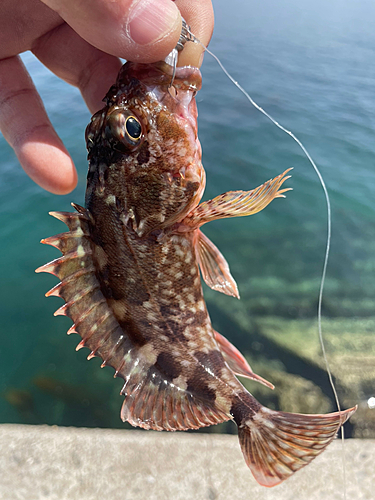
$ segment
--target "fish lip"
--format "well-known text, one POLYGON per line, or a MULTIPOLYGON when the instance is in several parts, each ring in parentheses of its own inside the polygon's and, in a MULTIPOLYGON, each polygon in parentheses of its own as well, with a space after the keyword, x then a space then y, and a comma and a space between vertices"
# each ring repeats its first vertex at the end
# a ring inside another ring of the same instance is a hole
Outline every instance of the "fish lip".
MULTIPOLYGON (((124 64, 119 73, 117 81, 118 86, 125 85, 135 78, 148 87, 155 86, 165 87, 165 91, 170 86, 173 75, 173 67, 163 61, 146 64, 128 62, 124 64)), ((193 66, 184 66, 176 68, 173 85, 177 90, 186 91, 196 91, 200 90, 202 83, 202 78, 200 70, 193 66)))
MULTIPOLYGON (((176 67, 173 81, 173 85, 176 89, 185 90, 193 90, 197 91, 201 89, 202 82, 202 78, 200 70, 196 67, 192 66, 182 66, 180 67, 176 67)), ((173 67, 163 61, 158 62, 160 63, 156 63, 157 67, 166 75, 168 75, 172 80, 173 74, 173 67)))

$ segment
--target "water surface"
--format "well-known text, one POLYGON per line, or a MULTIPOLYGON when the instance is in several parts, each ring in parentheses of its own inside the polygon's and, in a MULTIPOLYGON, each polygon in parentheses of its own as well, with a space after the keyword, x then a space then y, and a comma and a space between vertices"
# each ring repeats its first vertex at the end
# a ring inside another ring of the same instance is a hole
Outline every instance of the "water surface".
MULTIPOLYGON (((235 77, 266 110, 302 140, 320 168, 329 189, 333 213, 333 236, 323 311, 327 319, 329 349, 345 404, 360 401, 366 413, 366 399, 375 395, 373 321, 375 301, 375 232, 374 103, 375 7, 373 2, 362 0, 355 2, 277 1, 249 2, 216 0, 216 29, 211 47, 235 77), (343 362, 350 367, 351 380, 344 377, 343 362)), ((253 217, 214 222, 205 231, 227 258, 240 289, 241 302, 207 290, 207 300, 216 328, 235 342, 256 364, 259 371, 272 369, 272 375, 290 373, 284 392, 288 397, 277 396, 273 406, 297 411, 303 407, 303 394, 308 390, 322 396, 316 412, 331 409, 316 331, 316 305, 326 239, 326 206, 319 180, 298 146, 250 105, 208 55, 202 69, 204 86, 198 96, 199 128, 207 177, 206 199, 230 189, 250 189, 294 166, 293 176, 287 185, 293 188, 285 200, 276 200, 263 212, 253 217)), ((57 256, 56 250, 38 244, 41 238, 64 231, 62 224, 47 215, 49 210, 69 210, 71 201, 83 204, 87 164, 83 132, 90 117, 78 91, 52 76, 30 53, 22 56, 43 98, 50 117, 78 167, 79 185, 73 193, 60 197, 44 192, 24 174, 7 143, 0 137, 1 160, 0 203, 0 270, 1 352, 0 385, 0 422, 56 423, 61 425, 122 426, 119 417, 121 381, 112 381, 111 369, 99 370, 100 360, 85 361, 87 350, 74 351, 79 337, 64 335, 71 322, 65 318, 53 318, 52 312, 62 304, 57 298, 45 299, 43 294, 57 282, 52 276, 34 274, 35 268, 57 256)), ((272 405, 272 395, 262 395, 272 405)))

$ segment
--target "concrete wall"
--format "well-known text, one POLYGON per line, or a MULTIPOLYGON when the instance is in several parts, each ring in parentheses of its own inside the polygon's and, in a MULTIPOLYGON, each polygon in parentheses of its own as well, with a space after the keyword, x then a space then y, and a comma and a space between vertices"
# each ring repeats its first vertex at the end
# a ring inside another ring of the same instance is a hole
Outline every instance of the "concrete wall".
MULTIPOLYGON (((201 500, 327 500, 344 499, 344 490, 341 441, 337 440, 320 456, 312 463, 281 485, 271 489, 260 487, 252 477, 243 460, 236 437, 227 435, 130 431, 39 426, 0 425, 0 500, 98 500, 201 500)), ((375 500, 375 440, 347 440, 344 445, 346 461, 346 499, 355 500, 362 499, 375 500)))

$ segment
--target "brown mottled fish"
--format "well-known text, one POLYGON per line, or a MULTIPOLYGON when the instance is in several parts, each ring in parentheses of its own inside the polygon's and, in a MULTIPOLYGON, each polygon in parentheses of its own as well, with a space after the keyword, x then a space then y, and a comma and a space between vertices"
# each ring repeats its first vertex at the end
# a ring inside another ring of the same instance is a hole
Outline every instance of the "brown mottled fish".
POLYGON ((340 427, 356 409, 323 415, 304 415, 273 411, 261 405, 239 382, 236 375, 247 377, 274 387, 255 373, 232 343, 213 330, 202 292, 200 274, 211 288, 238 298, 237 288, 226 261, 217 248, 200 230, 201 225, 217 219, 256 214, 286 191, 280 187, 288 177, 287 171, 252 191, 231 191, 199 205, 205 185, 205 174, 201 161, 201 149, 197 135, 197 114, 195 96, 202 83, 199 69, 191 67, 177 68, 173 85, 170 89, 172 69, 166 62, 144 65, 127 62, 120 71, 117 81, 105 98, 105 107, 94 115, 86 131, 89 165, 85 208, 75 205, 76 213, 51 212, 68 226, 69 231, 41 241, 59 248, 63 256, 36 270, 54 274, 62 281, 46 294, 62 297, 66 303, 55 313, 68 315, 74 322, 68 333, 76 332, 83 338, 77 348, 88 347, 91 351, 88 357, 101 356, 104 365, 110 365, 125 382, 121 392, 125 397, 121 411, 121 419, 141 428, 168 431, 194 429, 233 419, 237 425, 240 443, 246 462, 259 483, 266 486, 276 485, 310 462, 333 440, 340 427))

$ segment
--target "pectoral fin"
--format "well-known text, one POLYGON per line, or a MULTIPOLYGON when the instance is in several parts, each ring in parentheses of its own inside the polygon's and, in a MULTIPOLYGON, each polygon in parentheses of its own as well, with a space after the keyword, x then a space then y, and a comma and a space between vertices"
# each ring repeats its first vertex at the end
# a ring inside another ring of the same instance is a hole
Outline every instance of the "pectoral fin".
POLYGON ((217 342, 224 358, 230 368, 236 375, 248 378, 257 381, 270 388, 274 390, 274 385, 258 375, 254 373, 244 357, 236 347, 232 344, 223 336, 219 333, 215 331, 215 339, 217 342))
POLYGON ((282 174, 266 182, 262 185, 250 191, 230 191, 219 196, 211 200, 204 202, 191 211, 189 215, 184 220, 182 224, 193 227, 199 227, 208 222, 218 219, 233 217, 253 215, 262 210, 274 199, 280 197, 284 197, 285 192, 291 190, 291 188, 279 189, 282 185, 290 176, 286 174, 292 169, 288 169, 282 174))
POLYGON ((198 228, 197 232, 195 245, 197 258, 203 279, 209 287, 213 289, 234 297, 239 298, 238 288, 234 279, 231 275, 228 264, 224 257, 215 245, 198 228))

